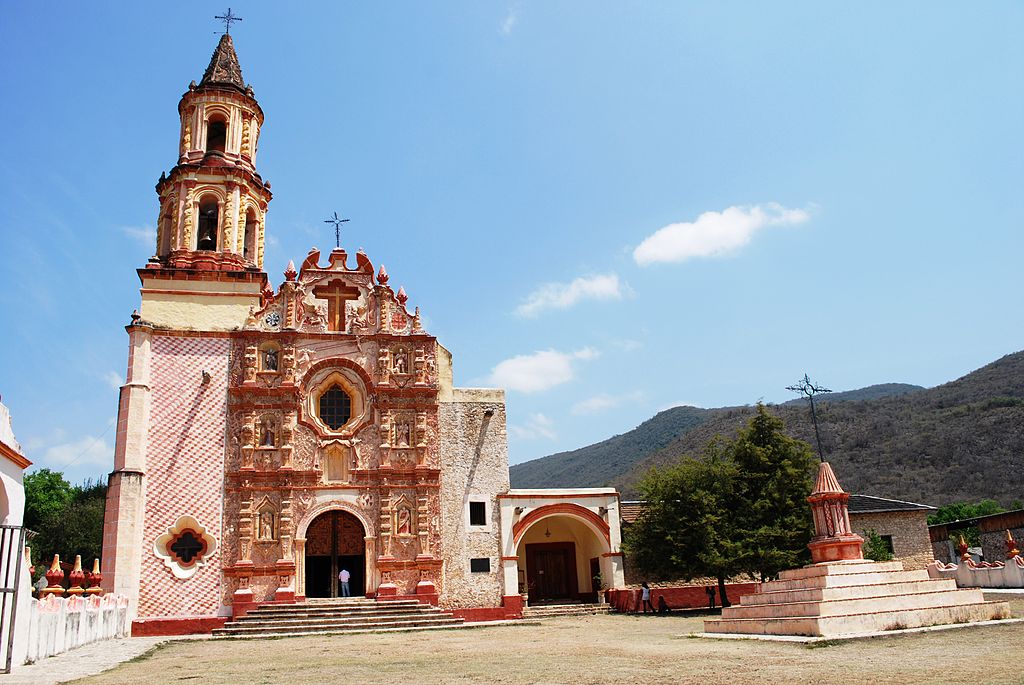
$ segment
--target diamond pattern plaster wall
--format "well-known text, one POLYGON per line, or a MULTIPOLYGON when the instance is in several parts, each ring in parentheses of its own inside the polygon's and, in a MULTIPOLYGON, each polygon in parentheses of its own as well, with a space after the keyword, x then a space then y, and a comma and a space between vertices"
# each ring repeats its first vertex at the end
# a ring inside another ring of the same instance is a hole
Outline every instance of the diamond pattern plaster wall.
POLYGON ((178 580, 153 552, 153 542, 183 515, 191 515, 222 543, 223 467, 226 412, 229 341, 224 338, 178 337, 155 334, 152 343, 151 377, 152 399, 146 466, 146 509, 143 541, 139 617, 217 614, 220 607, 221 562, 220 555, 221 544, 190 579, 178 580), (211 375, 209 381, 203 382, 203 371, 211 375))

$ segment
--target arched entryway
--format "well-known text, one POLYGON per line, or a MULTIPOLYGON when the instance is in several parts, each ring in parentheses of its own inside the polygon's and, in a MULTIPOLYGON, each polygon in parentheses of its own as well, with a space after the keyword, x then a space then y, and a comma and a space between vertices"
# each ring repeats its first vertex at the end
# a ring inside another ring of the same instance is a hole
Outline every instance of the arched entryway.
POLYGON ((330 510, 316 517, 308 526, 305 537, 304 564, 305 596, 309 598, 341 596, 337 575, 343 568, 351 573, 350 588, 352 596, 364 596, 366 592, 366 555, 365 530, 359 519, 351 513, 340 510, 330 510))
POLYGON ((594 513, 575 505, 565 504, 541 507, 525 517, 517 526, 515 537, 520 592, 528 595, 530 604, 572 601, 595 601, 603 583, 607 589, 612 574, 609 559, 610 550, 607 524, 594 513))

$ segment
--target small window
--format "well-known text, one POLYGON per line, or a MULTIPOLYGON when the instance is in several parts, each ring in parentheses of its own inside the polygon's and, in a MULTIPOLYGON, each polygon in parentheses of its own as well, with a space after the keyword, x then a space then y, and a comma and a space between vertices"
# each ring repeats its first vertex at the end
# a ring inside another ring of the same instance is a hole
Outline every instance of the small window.
POLYGON ((351 400, 349 396, 339 385, 335 384, 319 397, 319 415, 324 424, 334 430, 338 430, 351 418, 351 400))
POLYGON ((227 123, 222 120, 212 120, 208 122, 207 143, 207 152, 219 152, 223 153, 225 151, 227 123))
POLYGON ((490 558, 472 558, 470 561, 470 570, 474 573, 490 573, 490 558))
POLYGON ((471 501, 469 504, 469 508, 470 526, 483 526, 487 524, 486 515, 486 502, 471 501))

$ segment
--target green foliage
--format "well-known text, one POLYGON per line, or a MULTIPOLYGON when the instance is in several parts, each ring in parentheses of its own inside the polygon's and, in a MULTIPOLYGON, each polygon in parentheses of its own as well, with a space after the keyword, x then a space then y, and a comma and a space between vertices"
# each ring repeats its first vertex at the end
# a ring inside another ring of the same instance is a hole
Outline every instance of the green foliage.
POLYGON ((957 502, 939 508, 935 513, 928 516, 928 524, 933 525, 973 519, 1006 511, 996 500, 986 499, 976 503, 964 502, 957 502))
POLYGON ((889 561, 893 559, 893 555, 885 541, 881 537, 874 529, 869 529, 864 532, 863 554, 865 558, 875 561, 889 561))
POLYGON ((715 577, 720 580, 745 573, 766 577, 776 575, 780 570, 798 565, 805 559, 812 526, 806 499, 811 490, 815 460, 808 445, 782 434, 783 423, 759 404, 754 417, 733 441, 714 440, 707 445, 702 458, 684 458, 661 468, 652 469, 640 484, 641 495, 647 504, 639 519, 627 531, 625 549, 639 569, 663 577, 715 577))
POLYGON ((48 565, 54 554, 60 554, 62 560, 69 561, 80 553, 84 565, 101 556, 106 487, 103 483, 87 481, 79 485, 72 485, 65 480, 62 473, 43 468, 24 477, 26 501, 25 514, 25 526, 37 534, 31 542, 33 562, 39 570, 48 565))

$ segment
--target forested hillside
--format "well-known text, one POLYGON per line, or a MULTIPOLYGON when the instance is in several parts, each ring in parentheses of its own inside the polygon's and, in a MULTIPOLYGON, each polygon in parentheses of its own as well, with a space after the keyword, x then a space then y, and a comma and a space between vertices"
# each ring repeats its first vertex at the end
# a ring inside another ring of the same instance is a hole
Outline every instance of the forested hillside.
MULTIPOLYGON (((928 390, 900 384, 889 384, 823 397, 818 405, 820 426, 826 455, 846 489, 860 493, 940 505, 955 501, 991 498, 1008 503, 1024 494, 1024 352, 1009 355, 957 380, 928 390)), ((626 499, 636 495, 636 483, 650 467, 687 454, 698 455, 715 435, 730 436, 753 415, 754 407, 711 409, 679 407, 660 413, 632 431, 591 446, 516 465, 511 469, 513 487, 616 486, 626 499)), ((810 442, 814 432, 805 401, 774 406, 771 410, 782 417, 790 434, 810 442)))

